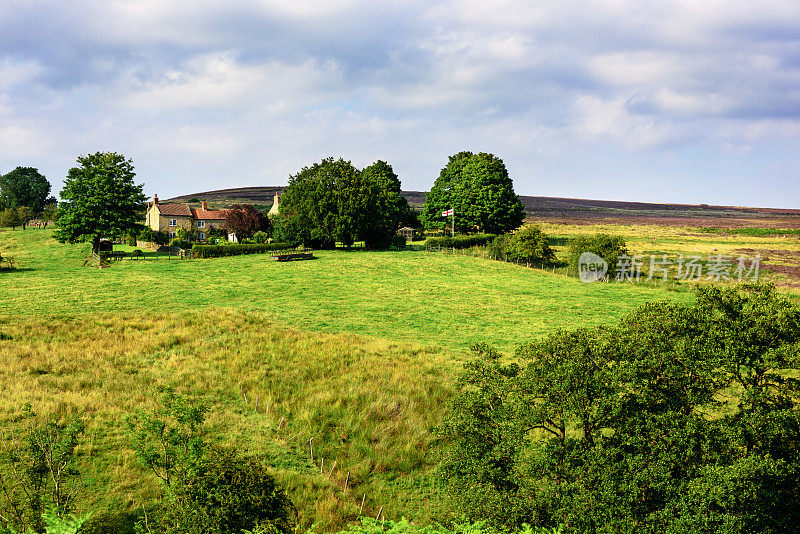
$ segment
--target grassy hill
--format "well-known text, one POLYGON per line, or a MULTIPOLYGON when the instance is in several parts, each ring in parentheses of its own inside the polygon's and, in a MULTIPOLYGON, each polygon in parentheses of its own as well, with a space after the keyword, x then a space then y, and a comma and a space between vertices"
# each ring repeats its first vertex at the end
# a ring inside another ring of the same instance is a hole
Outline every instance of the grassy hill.
POLYGON ((584 284, 561 276, 478 258, 409 252, 323 252, 313 261, 279 264, 259 255, 207 260, 122 261, 102 270, 81 267, 88 247, 57 244, 48 230, 1 230, 0 252, 15 258, 19 270, 0 273, 0 427, 8 433, 26 402, 42 413, 81 414, 87 419, 88 442, 80 449, 87 477, 80 505, 112 523, 126 518, 101 513, 105 510, 134 514, 161 491, 153 478, 138 466, 128 440, 125 417, 157 403, 159 386, 172 386, 180 393, 198 395, 210 405, 209 429, 214 439, 250 453, 266 453, 299 510, 301 528, 318 522, 320 532, 338 528, 358 516, 363 498, 365 514, 375 514, 381 506, 389 519, 405 515, 425 522, 441 510, 431 472, 436 465, 432 433, 452 392, 453 384, 471 342, 487 341, 510 353, 516 344, 558 329, 614 321, 643 302, 661 299, 688 301, 692 293, 623 284, 584 284), (315 462, 311 462, 307 440, 313 436, 315 462))

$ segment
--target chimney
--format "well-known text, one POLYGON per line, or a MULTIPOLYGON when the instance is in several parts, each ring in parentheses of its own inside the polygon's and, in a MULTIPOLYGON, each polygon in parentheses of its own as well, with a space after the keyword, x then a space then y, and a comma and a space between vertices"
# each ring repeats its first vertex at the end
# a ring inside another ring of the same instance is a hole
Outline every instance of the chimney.
POLYGON ((202 201, 202 207, 203 211, 208 211, 207 204, 207 202, 206 201, 202 201))
POLYGON ((153 199, 153 203, 154 205, 158 205, 158 198, 157 194, 155 194, 153 199))
POLYGON ((277 206, 279 205, 280 197, 280 191, 276 191, 274 197, 274 202, 275 206, 277 206))

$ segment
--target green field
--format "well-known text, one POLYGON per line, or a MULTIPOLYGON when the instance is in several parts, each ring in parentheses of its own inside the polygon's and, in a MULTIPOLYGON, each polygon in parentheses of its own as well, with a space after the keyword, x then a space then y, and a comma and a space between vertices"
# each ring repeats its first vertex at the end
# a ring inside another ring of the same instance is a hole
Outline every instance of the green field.
POLYGON ((103 270, 82 267, 88 247, 60 245, 51 239, 49 231, 0 231, 0 253, 15 257, 19 271, 3 273, 0 288, 0 314, 71 316, 92 313, 144 312, 182 313, 187 311, 230 308, 263 315, 276 323, 315 331, 352 333, 463 350, 477 341, 487 341, 505 350, 512 350, 517 344, 556 330, 613 321, 645 302, 662 299, 688 301, 692 294, 626 284, 584 284, 576 279, 485 259, 416 252, 319 252, 315 261, 280 263, 270 261, 266 254, 190 261, 174 260, 120 261, 103 270))
MULTIPOLYGON (((88 442, 80 448, 86 477, 80 506, 115 525, 109 532, 126 532, 125 514, 134 514, 161 494, 157 482, 136 463, 124 422, 130 413, 156 405, 159 386, 171 386, 181 393, 199 396, 210 405, 209 430, 214 439, 250 453, 266 454, 298 509, 301 529, 318 523, 318 533, 339 528, 358 517, 363 498, 365 514, 374 516, 382 506, 387 518, 409 517, 424 523, 443 512, 432 473, 436 465, 433 431, 452 395, 455 379, 472 343, 485 340, 510 355, 517 345, 559 329, 614 322, 648 300, 691 301, 690 287, 652 284, 585 284, 565 276, 469 256, 419 252, 323 251, 312 261, 277 263, 264 254, 204 260, 122 260, 102 269, 83 266, 88 246, 56 244, 49 230, 0 230, 0 254, 14 258, 17 269, 0 271, 0 428, 10 430, 26 402, 40 413, 81 414, 87 419, 88 442), (310 459, 307 439, 314 436, 314 464, 310 459)), ((769 243, 772 237, 727 236, 685 235, 653 228, 628 238, 631 251, 734 248, 769 243)), ((586 227, 557 226, 547 230, 557 237, 592 231, 586 227)))

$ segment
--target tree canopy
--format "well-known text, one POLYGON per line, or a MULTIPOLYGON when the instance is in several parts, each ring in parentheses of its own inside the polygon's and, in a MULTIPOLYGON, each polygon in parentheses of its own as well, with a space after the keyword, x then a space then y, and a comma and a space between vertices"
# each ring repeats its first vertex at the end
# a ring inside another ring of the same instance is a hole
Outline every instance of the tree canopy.
POLYGON ((47 179, 36 168, 19 166, 5 175, 0 175, 0 207, 15 209, 24 206, 28 207, 36 214, 41 213, 46 204, 55 202, 54 198, 50 197, 51 185, 47 179))
POLYGON ((463 387, 441 431, 448 449, 443 468, 458 508, 469 517, 487 519, 506 526, 562 524, 577 532, 788 532, 800 523, 800 390, 798 348, 800 341, 800 310, 767 285, 725 289, 699 288, 695 305, 648 304, 615 326, 562 332, 520 348, 515 363, 505 364, 489 346, 475 347, 481 358, 470 364, 460 382, 463 387))
POLYGON ((251 205, 234 205, 228 208, 226 226, 226 230, 235 234, 240 239, 251 238, 255 233, 263 230, 267 230, 270 224, 269 219, 257 210, 251 205))
POLYGON ((73 243, 81 241, 91 241, 94 252, 98 250, 101 236, 119 236, 124 235, 137 228, 141 210, 146 198, 143 192, 143 185, 134 184, 135 173, 132 161, 120 154, 99 152, 77 158, 78 166, 69 170, 63 189, 60 195, 63 201, 59 207, 59 227, 53 235, 58 241, 73 243))
POLYGON ((362 170, 363 182, 372 189, 370 196, 362 196, 362 215, 359 227, 359 236, 368 248, 387 248, 391 238, 402 225, 410 222, 412 218, 411 211, 405 198, 401 193, 401 183, 391 165, 384 161, 379 160, 362 170))
POLYGON ((280 214, 274 219, 275 237, 279 241, 303 242, 316 248, 332 248, 337 241, 349 246, 357 240, 364 240, 367 247, 382 248, 387 247, 398 226, 408 218, 410 211, 405 200, 400 194, 400 183, 391 166, 381 160, 361 171, 354 167, 351 162, 340 159, 327 158, 290 176, 289 185, 280 198, 280 214))
POLYGON ((475 154, 465 151, 451 156, 427 196, 422 216, 426 228, 443 228, 447 226, 447 220, 440 215, 443 211, 453 208, 455 213, 455 229, 464 232, 473 232, 504 233, 519 227, 523 222, 525 214, 523 205, 513 190, 513 185, 503 161, 492 154, 484 153, 475 154))

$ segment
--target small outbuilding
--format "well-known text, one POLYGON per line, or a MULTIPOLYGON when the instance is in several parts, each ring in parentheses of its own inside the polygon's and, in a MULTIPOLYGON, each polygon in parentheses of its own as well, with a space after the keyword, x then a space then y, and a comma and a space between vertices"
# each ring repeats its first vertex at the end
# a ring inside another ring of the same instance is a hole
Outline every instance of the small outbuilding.
POLYGON ((414 237, 415 233, 415 229, 407 226, 401 228, 397 231, 397 235, 405 237, 407 241, 412 241, 414 237))

